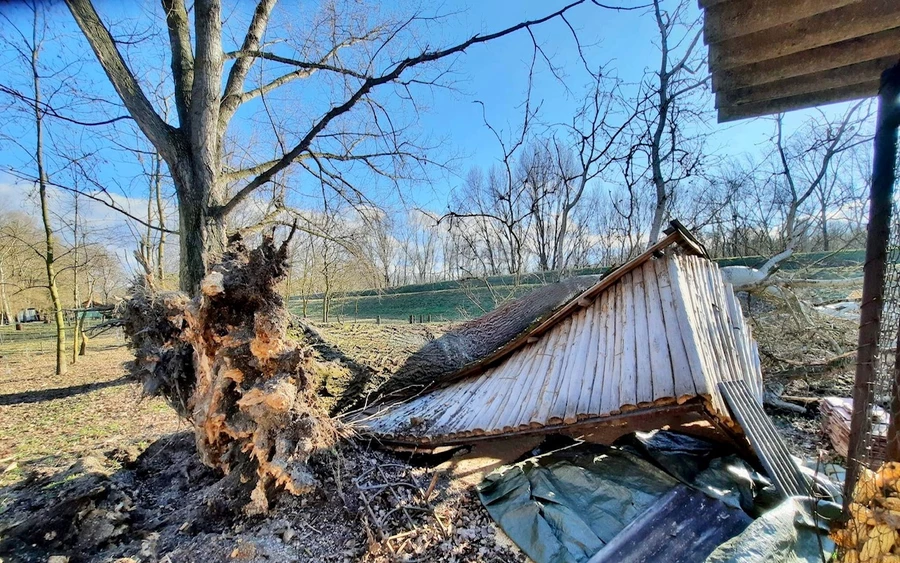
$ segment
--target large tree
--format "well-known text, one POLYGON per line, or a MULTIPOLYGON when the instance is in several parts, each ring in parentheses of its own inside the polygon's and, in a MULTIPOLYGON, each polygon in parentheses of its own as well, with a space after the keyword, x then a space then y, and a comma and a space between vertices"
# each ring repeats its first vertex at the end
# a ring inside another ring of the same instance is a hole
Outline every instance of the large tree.
POLYGON ((569 10, 590 0, 578 0, 544 17, 519 23, 494 33, 476 35, 445 48, 434 48, 418 34, 433 34, 439 20, 417 12, 410 15, 383 14, 379 6, 325 2, 316 15, 298 22, 288 21, 289 11, 276 12, 276 0, 260 0, 240 33, 236 31, 239 10, 227 9, 229 21, 224 25, 222 0, 196 0, 190 10, 183 0, 161 0, 169 42, 166 50, 171 62, 171 84, 178 123, 169 123, 146 95, 136 73, 120 50, 118 42, 89 0, 65 1, 126 109, 166 163, 172 178, 179 203, 181 267, 181 289, 194 292, 211 261, 224 249, 228 217, 243 202, 292 166, 300 166, 304 172, 344 197, 366 199, 341 173, 340 164, 355 162, 379 175, 399 177, 388 168, 427 162, 426 152, 410 142, 407 127, 391 120, 398 99, 414 103, 415 88, 443 83, 446 68, 431 64, 464 52, 469 48, 566 15, 569 10), (255 111, 272 125, 271 152, 247 150, 233 142, 238 131, 248 131, 232 124, 236 116, 255 111), (284 87, 314 78, 308 91, 294 88, 284 116, 272 110, 271 102, 284 87), (316 112, 290 113, 291 105, 319 107, 316 112), (239 47, 226 52, 227 37, 242 36, 239 47))

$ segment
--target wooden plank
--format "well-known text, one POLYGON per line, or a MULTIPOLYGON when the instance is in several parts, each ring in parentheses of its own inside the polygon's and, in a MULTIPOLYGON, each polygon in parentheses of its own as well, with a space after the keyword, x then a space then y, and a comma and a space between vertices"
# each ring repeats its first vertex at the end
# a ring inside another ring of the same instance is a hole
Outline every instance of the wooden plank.
POLYGON ((843 68, 867 61, 900 56, 900 27, 879 32, 773 59, 726 69, 718 69, 712 76, 712 88, 714 92, 726 90, 730 91, 784 80, 830 70, 843 68))
POLYGON ((879 77, 881 72, 895 64, 900 57, 896 54, 891 56, 862 62, 851 65, 753 86, 731 90, 720 90, 716 95, 716 107, 736 106, 775 100, 839 88, 844 88, 873 81, 873 77, 879 77))
POLYGON ((673 258, 668 258, 658 261, 653 264, 656 274, 656 278, 666 335, 666 341, 673 380, 672 384, 675 398, 681 402, 699 393, 695 381, 695 376, 691 357, 685 344, 682 333, 680 317, 675 301, 669 273, 669 262, 673 258))
POLYGON ((756 117, 834 103, 852 101, 872 97, 877 94, 880 80, 873 81, 844 87, 824 90, 800 95, 754 103, 722 107, 718 109, 718 121, 722 123, 752 117, 756 117))
POLYGON ((570 338, 565 352, 566 362, 562 367, 559 391, 550 419, 554 424, 558 416, 560 422, 564 422, 566 416, 568 404, 573 392, 572 388, 580 384, 573 372, 573 368, 577 360, 577 351, 584 322, 584 313, 587 309, 581 309, 571 317, 572 323, 570 330, 570 338))
POLYGON ((588 347, 591 341, 591 320, 590 309, 584 308, 576 315, 577 319, 575 341, 571 350, 572 358, 566 369, 566 378, 568 382, 566 396, 566 404, 563 422, 569 424, 577 421, 579 398, 586 393, 589 395, 589 388, 590 380, 585 377, 585 365, 588 353, 588 347))
POLYGON ((498 367, 491 377, 492 383, 482 389, 478 396, 474 397, 470 407, 475 415, 468 420, 460 422, 460 427, 471 431, 489 431, 502 428, 498 425, 500 418, 504 415, 512 397, 522 390, 521 384, 528 369, 533 366, 533 359, 534 345, 521 349, 504 364, 498 367))
POLYGON ((657 261, 653 260, 644 265, 644 284, 648 334, 646 345, 649 357, 649 375, 652 379, 652 389, 655 398, 670 397, 677 398, 672 370, 672 362, 667 341, 668 337, 663 312, 663 306, 660 294, 655 266, 657 261))
POLYGON ((711 394, 707 378, 707 369, 708 361, 701 343, 702 337, 698 332, 693 321, 693 305, 686 279, 679 264, 678 257, 673 257, 668 261, 669 267, 669 278, 673 296, 674 308, 676 312, 682 341, 691 367, 691 373, 697 394, 711 394))
POLYGON ((500 366, 492 378, 499 380, 500 386, 499 391, 503 396, 501 402, 496 406, 491 414, 490 419, 484 430, 503 429, 504 422, 512 416, 510 412, 518 406, 521 395, 525 392, 525 384, 530 373, 534 371, 537 363, 537 346, 533 344, 519 350, 505 363, 500 366), (507 369, 507 364, 514 364, 517 358, 519 358, 518 366, 507 369))
POLYGON ((755 388, 752 370, 745 370, 741 356, 737 337, 743 335, 735 335, 730 317, 726 284, 721 276, 718 268, 714 263, 704 264, 707 282, 713 292, 713 296, 716 307, 717 326, 719 327, 719 338, 726 350, 733 377, 745 380, 755 388))
MULTIPOLYGON (((716 287, 708 275, 710 269, 687 256, 684 261, 690 269, 694 282, 695 289, 694 294, 700 306, 698 313, 698 321, 705 325, 709 340, 711 353, 717 364, 717 369, 712 373, 718 380, 732 380, 739 377, 737 365, 734 361, 733 347, 728 344, 725 339, 726 334, 730 336, 730 332, 722 322, 721 309, 717 302, 716 287)), ((712 391, 717 392, 715 386, 712 391)))
POLYGON ((894 0, 865 0, 817 15, 718 43, 709 45, 709 68, 715 73, 721 70, 772 59, 895 28, 900 26, 900 4, 894 0))
POLYGON ((756 377, 756 373, 751 363, 749 344, 749 340, 747 337, 747 328, 744 322, 740 307, 734 294, 731 283, 723 284, 724 301, 728 315, 728 322, 730 326, 732 338, 737 351, 740 365, 740 371, 751 384, 751 388, 754 392, 758 392, 756 377))
POLYGON ((558 359, 554 364, 549 381, 536 414, 541 424, 555 423, 562 421, 562 416, 556 416, 563 379, 563 369, 568 360, 568 352, 571 346, 574 335, 572 329, 572 318, 570 317, 563 321, 561 329, 566 338, 558 353, 558 359))
POLYGON ((591 410, 591 402, 594 394, 600 389, 602 375, 599 373, 602 362, 600 358, 599 347, 600 341, 604 335, 600 333, 606 328, 602 325, 603 317, 601 311, 601 303, 603 296, 596 298, 588 313, 590 321, 590 333, 587 347, 588 351, 584 369, 585 392, 579 398, 577 409, 579 417, 583 415, 594 415, 599 413, 591 410))
MULTIPOLYGON (((448 396, 446 400, 446 405, 441 416, 438 420, 429 430, 429 435, 434 435, 453 432, 457 427, 457 423, 460 416, 463 416, 466 408, 479 388, 485 384, 492 378, 487 374, 483 374, 469 382, 460 382, 454 385, 455 389, 453 395, 448 396)), ((443 388, 440 392, 444 392, 443 388)))
POLYGON ((617 287, 617 292, 621 289, 623 314, 622 321, 618 324, 617 331, 620 335, 621 351, 616 355, 621 370, 618 377, 620 389, 621 410, 637 405, 636 390, 635 320, 634 309, 633 276, 630 272, 617 287))
POLYGON ((500 426, 505 430, 518 428, 533 390, 540 387, 546 375, 546 370, 550 359, 547 354, 548 346, 552 344, 552 334, 547 334, 535 346, 535 353, 527 374, 522 380, 516 381, 515 385, 520 386, 521 390, 514 398, 514 402, 507 409, 507 414, 501 419, 500 426))
POLYGON ((860 0, 794 0, 786 1, 756 0, 745 0, 741 2, 727 2, 708 7, 704 15, 704 40, 708 43, 714 43, 760 31, 786 23, 799 20, 851 4, 860 0))
POLYGON ((532 422, 531 418, 537 407, 550 375, 551 367, 555 357, 556 347, 561 335, 561 331, 558 327, 541 338, 541 342, 545 342, 541 354, 541 358, 537 372, 533 383, 528 390, 528 394, 523 401, 522 409, 515 422, 520 428, 528 425, 532 422))
POLYGON ((724 413, 725 406, 718 391, 718 383, 724 379, 730 379, 728 363, 723 357, 724 352, 718 341, 718 330, 714 323, 714 312, 711 304, 708 300, 708 288, 704 280, 689 257, 679 259, 679 264, 683 265, 689 289, 688 298, 693 304, 692 309, 693 313, 692 322, 699 336, 698 345, 705 357, 707 389, 715 408, 724 413))
POLYGON ((620 399, 619 370, 620 363, 617 358, 618 341, 616 327, 620 322, 617 291, 613 288, 607 291, 609 298, 609 307, 606 328, 606 344, 604 368, 604 375, 602 383, 601 404, 599 411, 603 413, 619 413, 621 403, 620 399))
POLYGON ((650 333, 646 297, 644 272, 646 264, 640 268, 635 269, 632 273, 633 280, 632 285, 634 317, 635 375, 636 379, 636 405, 643 406, 651 403, 658 397, 654 394, 653 381, 655 375, 650 353, 650 333))
POLYGON ((602 400, 605 381, 609 378, 610 362, 607 347, 609 345, 608 328, 610 322, 611 292, 607 291, 600 296, 597 301, 598 311, 597 325, 598 329, 598 336, 596 344, 598 354, 594 385, 592 389, 589 407, 590 413, 603 414, 602 400))

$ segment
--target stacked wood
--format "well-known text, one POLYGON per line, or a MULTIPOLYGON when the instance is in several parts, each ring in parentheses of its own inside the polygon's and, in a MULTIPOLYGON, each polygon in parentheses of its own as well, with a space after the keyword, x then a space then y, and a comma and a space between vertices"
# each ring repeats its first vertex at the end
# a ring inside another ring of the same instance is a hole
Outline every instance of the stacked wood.
MULTIPOLYGON (((845 457, 847 456, 852 412, 852 399, 847 398, 829 397, 821 401, 820 409, 824 417, 823 427, 837 453, 845 457)), ((875 405, 872 412, 872 434, 870 442, 870 449, 867 457, 871 466, 876 467, 885 460, 885 456, 887 444, 886 434, 890 415, 882 408, 875 405)))
POLYGON ((198 451, 204 463, 228 471, 255 472, 257 483, 246 509, 248 513, 261 513, 268 509, 267 492, 279 487, 297 495, 315 487, 316 480, 306 463, 318 448, 330 446, 336 437, 332 422, 316 405, 313 386, 305 368, 310 360, 307 351, 285 337, 289 320, 281 297, 274 288, 286 274, 287 240, 277 248, 271 237, 265 237, 259 248, 249 251, 238 237, 232 240, 221 264, 214 266, 201 283, 200 294, 193 298, 179 292, 156 292, 148 279, 136 284, 122 314, 126 332, 135 351, 133 373, 143 381, 145 393, 164 396, 180 415, 193 424, 198 451))
POLYGON ((883 465, 875 472, 864 468, 856 485, 852 501, 849 506, 850 518, 844 527, 833 530, 831 537, 839 547, 839 561, 846 563, 900 563, 900 491, 900 463, 890 462, 883 465))

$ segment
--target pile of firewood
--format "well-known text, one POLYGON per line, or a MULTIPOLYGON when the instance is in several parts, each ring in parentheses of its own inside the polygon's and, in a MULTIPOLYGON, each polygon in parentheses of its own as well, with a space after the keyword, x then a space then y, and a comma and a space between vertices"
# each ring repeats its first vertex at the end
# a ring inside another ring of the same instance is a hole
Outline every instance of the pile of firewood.
MULTIPOLYGON (((852 399, 836 397, 826 397, 821 402, 820 410, 824 418, 823 427, 837 453, 847 458, 852 412, 852 399)), ((870 441, 868 454, 869 466, 874 468, 884 461, 887 447, 887 430, 889 422, 889 414, 879 406, 875 405, 872 410, 871 422, 872 426, 872 435, 870 441)))
POLYGON ((900 463, 888 462, 875 472, 864 468, 855 488, 853 498, 849 507, 850 517, 845 526, 832 532, 832 538, 840 548, 840 561, 847 563, 900 563, 900 492, 900 463))

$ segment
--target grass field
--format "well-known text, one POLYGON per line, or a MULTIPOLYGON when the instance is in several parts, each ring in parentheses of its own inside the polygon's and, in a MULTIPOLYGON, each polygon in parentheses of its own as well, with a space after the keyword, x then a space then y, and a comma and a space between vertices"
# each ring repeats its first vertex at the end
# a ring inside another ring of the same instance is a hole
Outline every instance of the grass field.
MULTIPOLYGON (((374 322, 379 316, 382 322, 408 322, 411 314, 417 323, 420 317, 425 321, 430 314, 432 321, 457 321, 478 317, 506 300, 528 293, 540 285, 554 281, 556 277, 554 272, 539 274, 529 274, 516 279, 511 276, 492 276, 485 280, 473 279, 401 286, 382 291, 368 290, 352 292, 333 300, 331 313, 332 321, 374 322)), ((782 264, 780 269, 783 275, 814 279, 831 279, 861 276, 864 251, 851 250, 832 253, 817 253, 799 254, 782 264)), ((755 266, 764 260, 761 256, 716 260, 722 266, 745 265, 755 266)), ((315 297, 308 302, 306 316, 314 321, 321 317, 321 298, 315 297)), ((299 297, 289 299, 289 308, 296 314, 303 314, 299 297)), ((589 268, 575 271, 575 275, 596 275, 604 272, 603 268, 589 268)), ((823 296, 823 300, 829 300, 829 296, 823 296)))
POLYGON ((142 399, 139 385, 125 379, 124 363, 132 357, 120 336, 109 335, 95 339, 84 356, 62 376, 54 375, 55 356, 53 348, 52 325, 35 324, 28 325, 14 339, 6 327, 0 327, 4 338, 0 346, 0 487, 18 481, 30 471, 53 471, 66 466, 86 453, 100 454, 120 448, 141 447, 160 436, 184 427, 173 410, 160 399, 142 399))
MULTIPOLYGON (((56 333, 54 324, 46 324, 38 322, 21 324, 22 330, 16 330, 13 325, 0 326, 0 356, 8 357, 15 354, 38 354, 51 353, 55 352, 56 333)), ((109 337, 115 337, 121 341, 121 335, 116 330, 111 333, 107 333, 96 341, 101 342, 107 342, 109 337)), ((72 345, 72 332, 71 327, 67 327, 66 335, 68 347, 72 345)), ((90 328, 101 321, 85 321, 85 329, 90 328)), ((89 350, 91 341, 89 339, 89 350)))
MULTIPOLYGON (((409 316, 413 315, 417 323, 420 316, 426 321, 430 314, 432 322, 451 321, 477 317, 494 308, 497 302, 533 291, 536 285, 458 288, 405 293, 388 293, 380 295, 338 297, 333 302, 331 311, 332 321, 351 321, 374 322, 377 316, 385 322, 408 322, 409 316)), ((306 316, 314 320, 321 317, 321 300, 316 299, 309 302, 306 316)), ((298 298, 291 298, 290 307, 295 314, 300 314, 302 309, 298 298)))

